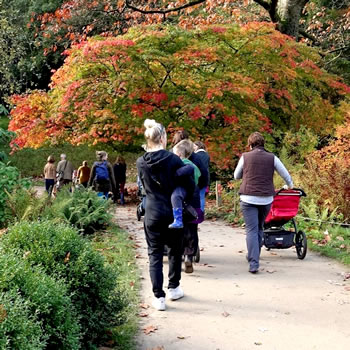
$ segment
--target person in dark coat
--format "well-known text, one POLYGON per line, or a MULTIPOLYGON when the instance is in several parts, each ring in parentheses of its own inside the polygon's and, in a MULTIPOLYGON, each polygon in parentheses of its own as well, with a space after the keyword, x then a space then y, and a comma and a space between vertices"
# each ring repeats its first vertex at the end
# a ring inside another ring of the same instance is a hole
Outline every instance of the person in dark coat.
POLYGON ((167 227, 173 220, 171 200, 171 194, 177 186, 175 174, 178 169, 185 166, 178 156, 166 150, 167 138, 164 126, 153 120, 147 119, 144 123, 145 128, 146 152, 142 157, 138 158, 136 165, 137 165, 138 175, 146 195, 146 203, 144 223, 144 229, 148 248, 149 262, 149 268, 153 292, 155 297, 152 303, 153 307, 161 311, 166 310, 165 299, 165 293, 163 289, 163 254, 165 244, 168 248, 169 275, 168 292, 169 300, 176 300, 183 297, 184 293, 180 285, 183 248, 183 230, 172 230, 167 227))
POLYGON ((107 199, 109 192, 115 193, 115 181, 113 169, 111 165, 107 160, 109 155, 103 151, 97 151, 96 154, 97 161, 93 164, 90 175, 88 186, 93 188, 98 194, 98 195, 107 199), (99 174, 101 171, 101 178, 99 178, 99 174), (104 168, 105 170, 105 174, 103 174, 104 168))
MULTIPOLYGON (((193 273, 193 258, 196 254, 199 246, 198 225, 200 223, 204 220, 204 213, 201 208, 200 197, 200 189, 206 189, 209 177, 209 169, 198 154, 192 153, 188 159, 198 167, 201 173, 201 175, 198 180, 198 186, 196 186, 190 204, 197 210, 198 216, 198 220, 194 222, 187 224, 184 230, 185 239, 184 244, 184 249, 185 259, 184 257, 185 271, 187 273, 193 273)), ((173 147, 183 140, 189 140, 189 133, 185 130, 179 130, 174 134, 172 142, 173 147)))
POLYGON ((120 197, 120 204, 123 205, 125 204, 124 196, 124 192, 126 180, 126 171, 127 167, 125 161, 125 160, 122 156, 118 156, 113 166, 114 175, 116 183, 116 189, 114 195, 114 201, 117 202, 117 198, 120 197))
POLYGON ((201 182, 200 184, 199 182, 201 208, 204 213, 205 207, 205 196, 210 185, 210 173, 209 169, 210 165, 210 159, 209 155, 206 150, 204 143, 200 141, 196 141, 195 143, 194 141, 194 150, 195 154, 199 157, 201 162, 208 170, 208 175, 206 178, 202 177, 201 182))

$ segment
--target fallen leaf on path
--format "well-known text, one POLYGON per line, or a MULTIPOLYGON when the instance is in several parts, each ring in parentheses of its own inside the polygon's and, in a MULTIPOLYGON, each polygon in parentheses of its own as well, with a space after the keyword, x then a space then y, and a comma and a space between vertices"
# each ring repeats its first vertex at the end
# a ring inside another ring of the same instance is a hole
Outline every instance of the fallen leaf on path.
POLYGON ((217 266, 211 265, 207 265, 207 267, 214 268, 217 266))
POLYGON ((222 314, 222 316, 227 317, 231 315, 227 312, 225 310, 222 314))
POLYGON ((182 340, 186 338, 185 336, 177 336, 177 338, 182 340))
POLYGON ((262 346, 262 342, 254 342, 254 345, 260 346, 261 344, 262 346))
POLYGON ((239 250, 238 253, 244 253, 244 250, 239 250))
POLYGON ((267 269, 266 272, 271 274, 276 272, 276 270, 271 269, 267 269))
POLYGON ((143 328, 144 334, 149 335, 150 333, 154 333, 157 329, 158 330, 157 326, 156 326, 151 325, 147 326, 143 328))
POLYGON ((263 327, 262 327, 258 329, 259 331, 263 332, 263 333, 268 331, 268 329, 263 327))
POLYGON ((219 247, 224 247, 224 245, 219 245, 219 247))
POLYGON ((279 255, 277 253, 271 252, 270 251, 270 255, 279 255))
POLYGON ((201 249, 200 247, 200 251, 204 251, 204 250, 203 246, 201 249))
POLYGON ((140 312, 139 315, 139 317, 147 317, 150 315, 148 313, 144 312, 140 312))
POLYGON ((340 286, 344 286, 344 283, 339 282, 332 280, 327 280, 327 282, 333 285, 340 286))
POLYGON ((144 309, 148 309, 150 306, 150 305, 146 303, 142 303, 141 302, 140 307, 144 309))

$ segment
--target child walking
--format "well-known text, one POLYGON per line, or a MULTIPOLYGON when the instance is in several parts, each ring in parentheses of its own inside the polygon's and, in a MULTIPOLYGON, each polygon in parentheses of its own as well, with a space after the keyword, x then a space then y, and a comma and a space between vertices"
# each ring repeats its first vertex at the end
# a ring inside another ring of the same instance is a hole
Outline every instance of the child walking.
MULTIPOLYGON (((188 159, 193 152, 193 144, 190 140, 186 139, 180 142, 174 146, 173 150, 174 154, 178 155, 181 159, 185 165, 185 166, 178 169, 176 173, 176 177, 179 178, 186 174, 190 174, 194 177, 194 181, 196 186, 198 185, 198 180, 201 174, 199 168, 192 162, 188 159)), ((186 197, 191 197, 193 193, 188 193, 189 191, 183 186, 178 186, 173 190, 171 197, 171 201, 173 210, 174 222, 168 226, 171 229, 179 229, 183 228, 183 203, 186 197)))

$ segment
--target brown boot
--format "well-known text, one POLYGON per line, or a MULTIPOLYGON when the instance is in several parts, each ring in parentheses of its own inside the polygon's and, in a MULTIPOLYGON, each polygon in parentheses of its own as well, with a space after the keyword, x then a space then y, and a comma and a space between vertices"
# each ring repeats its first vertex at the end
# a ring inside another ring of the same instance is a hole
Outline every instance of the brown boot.
POLYGON ((185 255, 184 263, 185 265, 185 273, 193 273, 193 267, 192 260, 192 256, 185 255))

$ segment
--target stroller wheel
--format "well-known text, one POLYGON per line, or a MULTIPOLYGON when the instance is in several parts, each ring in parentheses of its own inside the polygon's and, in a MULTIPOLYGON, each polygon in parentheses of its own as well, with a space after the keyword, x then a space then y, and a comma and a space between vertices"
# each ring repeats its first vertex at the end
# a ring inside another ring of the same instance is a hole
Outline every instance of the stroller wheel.
POLYGON ((141 219, 141 214, 140 209, 138 204, 136 211, 137 220, 140 221, 141 219))
POLYGON ((298 258, 300 259, 304 259, 306 255, 307 251, 307 239, 305 234, 303 231, 299 231, 295 236, 295 245, 297 253, 298 258))
POLYGON ((197 249, 196 254, 194 257, 194 262, 199 263, 200 259, 200 249, 198 245, 197 249))

